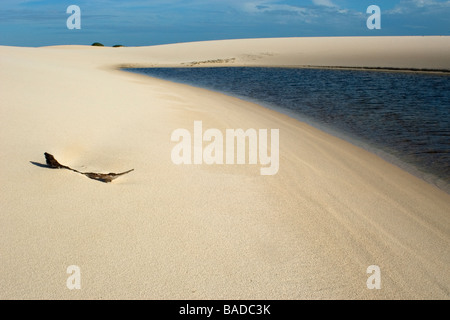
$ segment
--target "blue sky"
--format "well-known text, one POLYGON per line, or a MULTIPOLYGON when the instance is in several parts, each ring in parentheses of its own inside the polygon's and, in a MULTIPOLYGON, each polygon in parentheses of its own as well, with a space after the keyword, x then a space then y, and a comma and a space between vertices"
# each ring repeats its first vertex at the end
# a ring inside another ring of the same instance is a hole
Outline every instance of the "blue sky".
POLYGON ((40 46, 70 44, 80 44, 89 45, 95 42, 100 42, 108 46, 118 44, 129 46, 138 46, 195 41, 244 38, 333 36, 432 35, 450 35, 450 0, 194 0, 190 1, 174 0, 0 0, 0 45, 31 46, 40 46), (378 5, 381 9, 381 30, 369 30, 366 25, 366 21, 369 16, 366 12, 368 5, 378 5), (69 30, 65 24, 70 15, 65 12, 69 5, 78 5, 81 9, 81 30, 69 30))

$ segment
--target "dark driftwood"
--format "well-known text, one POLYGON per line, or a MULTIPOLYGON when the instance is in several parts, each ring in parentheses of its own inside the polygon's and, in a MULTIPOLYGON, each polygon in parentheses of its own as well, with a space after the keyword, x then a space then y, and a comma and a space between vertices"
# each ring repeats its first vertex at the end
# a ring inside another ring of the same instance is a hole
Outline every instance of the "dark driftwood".
POLYGON ((48 167, 56 169, 67 169, 86 176, 92 179, 107 183, 108 183, 122 175, 132 172, 134 169, 129 170, 125 172, 119 173, 110 173, 106 174, 89 172, 81 172, 64 165, 60 164, 54 157, 54 156, 46 152, 44 153, 48 167))

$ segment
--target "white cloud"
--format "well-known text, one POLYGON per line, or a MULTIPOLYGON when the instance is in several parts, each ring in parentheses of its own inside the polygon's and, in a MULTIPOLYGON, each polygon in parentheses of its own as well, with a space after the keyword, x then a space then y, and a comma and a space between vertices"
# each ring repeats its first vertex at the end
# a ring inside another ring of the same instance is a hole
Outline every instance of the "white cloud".
POLYGON ((418 7, 423 7, 433 5, 439 4, 438 5, 442 4, 442 3, 432 0, 413 0, 412 3, 418 7))
POLYGON ((331 0, 312 0, 312 2, 316 5, 320 6, 333 7, 338 7, 334 4, 333 4, 331 0))
POLYGON ((248 2, 244 4, 244 9, 248 12, 252 13, 273 12, 285 12, 301 14, 306 14, 308 10, 304 8, 300 7, 283 4, 275 4, 264 1, 259 1, 261 2, 248 2))
POLYGON ((428 9, 435 9, 450 8, 450 1, 423 0, 401 0, 397 6, 390 10, 386 11, 386 13, 391 14, 407 14, 413 11, 428 9))

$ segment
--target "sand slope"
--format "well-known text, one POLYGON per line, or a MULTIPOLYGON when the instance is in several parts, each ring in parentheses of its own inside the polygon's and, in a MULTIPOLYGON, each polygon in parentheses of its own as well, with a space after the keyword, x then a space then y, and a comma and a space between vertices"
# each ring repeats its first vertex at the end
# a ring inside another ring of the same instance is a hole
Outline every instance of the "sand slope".
POLYGON ((365 151, 286 116, 250 103, 216 93, 114 70, 119 65, 188 65, 193 62, 224 59, 207 64, 367 66, 449 69, 449 37, 400 38, 293 39, 240 40, 139 48, 102 48, 80 47, 24 48, 0 47, 0 114, 3 124, 0 128, 0 284, 0 299, 384 299, 448 299, 450 295, 450 195, 365 151), (260 176, 259 165, 211 166, 175 166, 169 157, 175 144, 169 140, 172 131, 178 128, 192 129, 194 120, 202 120, 205 128, 256 128, 280 128, 280 170, 276 176, 260 176), (133 172, 109 184, 104 184, 66 170, 51 170, 35 164, 44 163, 44 152, 51 152, 60 162, 82 171, 119 172, 134 168, 133 172), (368 290, 366 268, 371 265, 381 266, 382 290, 368 290), (81 268, 81 290, 68 290, 66 268, 75 264, 81 268))

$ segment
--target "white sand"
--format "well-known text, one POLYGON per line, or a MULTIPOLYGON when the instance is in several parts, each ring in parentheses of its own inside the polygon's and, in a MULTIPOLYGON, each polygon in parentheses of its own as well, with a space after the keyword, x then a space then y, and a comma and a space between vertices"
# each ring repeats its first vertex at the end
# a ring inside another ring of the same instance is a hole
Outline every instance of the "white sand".
POLYGON ((0 182, 0 299, 396 299, 449 299, 450 292, 450 195, 363 150, 284 115, 241 100, 216 93, 115 70, 118 65, 187 65, 197 62, 216 60, 203 65, 266 65, 363 66, 450 70, 450 37, 403 37, 399 38, 325 38, 238 40, 135 48, 99 48, 76 46, 37 48, 0 47, 0 182), (169 157, 175 144, 169 140, 172 131, 178 128, 192 129, 194 120, 202 120, 205 128, 255 128, 280 129, 280 170, 276 176, 260 176, 259 165, 175 166, 169 157), (62 163, 82 171, 120 172, 134 167, 135 171, 107 185, 66 170, 53 170, 37 166, 29 162, 45 163, 43 152, 50 152, 62 163), (371 265, 381 266, 381 290, 368 290, 366 268, 371 265), (68 290, 66 268, 75 264, 81 268, 81 290, 68 290))

